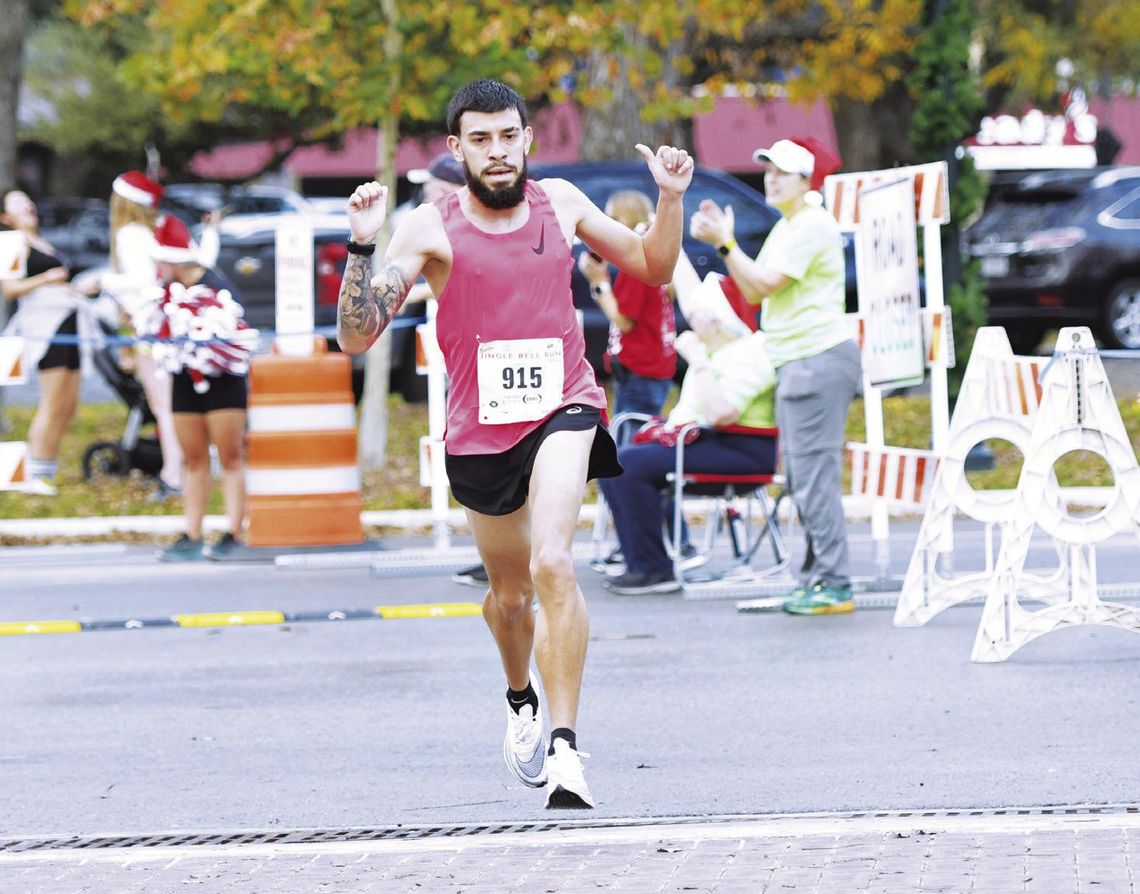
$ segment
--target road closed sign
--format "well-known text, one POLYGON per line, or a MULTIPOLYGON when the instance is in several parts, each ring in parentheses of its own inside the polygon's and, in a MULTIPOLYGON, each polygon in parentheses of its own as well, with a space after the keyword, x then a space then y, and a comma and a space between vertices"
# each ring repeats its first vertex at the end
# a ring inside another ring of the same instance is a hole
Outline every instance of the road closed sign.
POLYGON ((865 321, 864 366, 871 385, 899 387, 923 382, 925 361, 918 275, 914 185, 910 177, 900 179, 863 188, 860 194, 860 219, 857 227, 856 258, 859 310, 865 321))
POLYGON ((308 220, 284 218, 276 226, 275 255, 275 292, 277 347, 282 354, 302 355, 312 353, 314 321, 314 254, 312 225, 308 220))

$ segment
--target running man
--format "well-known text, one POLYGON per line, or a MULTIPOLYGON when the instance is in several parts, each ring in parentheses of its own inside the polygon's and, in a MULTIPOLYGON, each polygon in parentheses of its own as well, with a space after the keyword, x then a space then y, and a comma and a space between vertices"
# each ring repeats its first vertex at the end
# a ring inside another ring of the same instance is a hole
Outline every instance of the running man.
POLYGON ((422 273, 439 299, 437 334, 451 381, 447 412, 446 467, 455 499, 463 505, 490 583, 482 611, 499 650, 508 685, 504 756, 509 768, 526 786, 547 786, 547 808, 593 808, 574 733, 588 637, 588 612, 572 566, 571 545, 588 479, 620 474, 615 447, 604 427, 605 396, 588 365, 571 295, 572 243, 576 235, 614 265, 646 283, 668 284, 678 259, 683 229, 683 196, 692 178, 693 162, 683 149, 638 147, 659 188, 655 223, 641 236, 608 217, 571 183, 560 179, 528 180, 526 159, 533 137, 523 99, 505 84, 480 79, 455 93, 448 108, 449 149, 464 168, 467 187, 406 214, 395 230, 378 273, 372 277, 370 257, 387 211, 387 190, 373 181, 359 186, 349 200, 350 254, 339 297, 338 342, 347 353, 365 352, 400 309, 411 286, 422 273), (528 668, 534 651, 552 727, 548 749, 536 685, 528 668))

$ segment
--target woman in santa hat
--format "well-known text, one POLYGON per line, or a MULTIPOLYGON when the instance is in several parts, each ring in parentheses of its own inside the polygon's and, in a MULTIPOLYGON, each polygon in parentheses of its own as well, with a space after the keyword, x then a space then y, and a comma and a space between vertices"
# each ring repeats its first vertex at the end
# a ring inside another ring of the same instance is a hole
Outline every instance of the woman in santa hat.
POLYGON ((763 167, 766 198, 782 215, 754 260, 735 244, 733 212, 706 199, 690 222, 692 236, 717 247, 733 279, 750 302, 761 305, 761 323, 777 377, 776 410, 788 489, 805 530, 807 546, 799 587, 790 594, 783 607, 789 613, 803 615, 845 613, 853 610, 844 512, 839 485, 847 411, 861 384, 861 359, 845 315, 845 269, 841 234, 833 217, 823 209, 819 191, 825 176, 840 168, 840 159, 815 139, 783 139, 753 154, 763 167))
MULTIPOLYGON (((127 171, 114 179, 110 204, 110 271, 101 277, 102 289, 114 297, 131 327, 136 332, 147 327, 146 318, 158 311, 159 288, 155 263, 151 256, 154 243, 153 232, 164 190, 162 186, 141 171, 127 171)), ((171 387, 169 373, 156 362, 146 344, 140 344, 124 357, 124 366, 129 365, 142 386, 151 412, 155 419, 163 460, 152 501, 158 502, 181 493, 181 475, 182 457, 171 414, 171 387)))
POLYGON ((155 357, 172 373, 172 406, 174 426, 182 452, 184 466, 183 493, 187 530, 176 542, 158 553, 162 561, 184 561, 225 557, 239 546, 245 499, 243 450, 246 420, 248 365, 259 334, 245 325, 234 287, 223 276, 206 266, 184 223, 166 214, 157 220, 152 251, 162 288, 158 322, 146 333, 159 339, 154 344, 155 357), (204 547, 202 526, 211 488, 209 446, 215 447, 222 477, 222 493, 229 529, 213 546, 204 547))

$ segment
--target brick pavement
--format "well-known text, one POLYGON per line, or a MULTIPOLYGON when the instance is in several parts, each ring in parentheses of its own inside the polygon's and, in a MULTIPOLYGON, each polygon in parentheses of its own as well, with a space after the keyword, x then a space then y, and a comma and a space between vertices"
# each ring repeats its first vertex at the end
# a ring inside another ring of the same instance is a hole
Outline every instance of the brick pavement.
POLYGON ((482 894, 615 891, 636 894, 655 892, 702 892, 730 894, 795 891, 824 894, 918 892, 1001 894, 1008 892, 1140 894, 1140 814, 1134 811, 1111 815, 995 816, 759 817, 749 820, 600 826, 588 828, 362 842, 214 847, 127 848, 114 851, 67 850, 0 854, 0 890, 5 894, 161 894, 172 891, 200 894, 355 894, 482 894))

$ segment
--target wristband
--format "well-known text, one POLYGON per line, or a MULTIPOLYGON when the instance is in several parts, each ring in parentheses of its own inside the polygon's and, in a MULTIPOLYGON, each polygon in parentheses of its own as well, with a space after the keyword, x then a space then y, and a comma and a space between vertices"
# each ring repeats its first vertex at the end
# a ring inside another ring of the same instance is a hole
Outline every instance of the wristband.
POLYGON ((717 250, 720 256, 727 257, 737 245, 735 238, 730 238, 728 241, 718 247, 717 250))
POLYGON ((370 256, 374 255, 376 248, 376 243, 361 244, 350 240, 346 244, 347 252, 362 256, 370 256))
POLYGON ((609 287, 607 283, 599 283, 592 286, 592 292, 595 297, 600 297, 605 294, 609 287))

